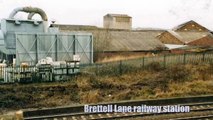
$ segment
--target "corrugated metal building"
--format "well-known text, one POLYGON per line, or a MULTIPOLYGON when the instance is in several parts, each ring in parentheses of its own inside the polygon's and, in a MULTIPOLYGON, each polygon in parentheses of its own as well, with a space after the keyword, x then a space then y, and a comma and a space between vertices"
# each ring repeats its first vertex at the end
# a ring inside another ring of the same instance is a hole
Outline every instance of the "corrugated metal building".
POLYGON ((126 30, 114 29, 110 29, 98 28, 85 26, 84 29, 79 29, 72 25, 67 25, 53 24, 50 26, 59 28, 59 31, 64 32, 72 32, 92 32, 94 36, 94 46, 95 48, 99 48, 99 44, 100 46, 104 44, 104 50, 102 46, 102 50, 105 51, 114 52, 123 51, 151 51, 159 49, 164 49, 165 47, 156 37, 162 33, 163 32, 165 31, 161 30, 126 30), (107 40, 108 44, 105 43, 107 40))
POLYGON ((165 50, 166 48, 164 44, 162 44, 162 42, 158 40, 157 36, 161 34, 165 30, 134 30, 114 29, 110 29, 100 28, 93 26, 84 26, 86 27, 80 26, 79 28, 74 25, 68 25, 52 24, 51 26, 59 29, 59 31, 64 32, 90 32, 93 34, 94 42, 94 51, 95 56, 98 56, 102 58, 105 57, 110 57, 120 55, 128 56, 129 55, 141 55, 146 54, 151 52, 155 52, 158 50, 165 50))

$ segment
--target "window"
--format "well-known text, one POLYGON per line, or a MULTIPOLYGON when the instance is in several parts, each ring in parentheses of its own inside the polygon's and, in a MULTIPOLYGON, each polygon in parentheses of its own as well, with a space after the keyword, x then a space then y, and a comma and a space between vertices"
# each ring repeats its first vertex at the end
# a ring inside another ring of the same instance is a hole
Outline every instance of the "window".
POLYGON ((116 17, 116 22, 130 22, 130 19, 126 17, 116 17))

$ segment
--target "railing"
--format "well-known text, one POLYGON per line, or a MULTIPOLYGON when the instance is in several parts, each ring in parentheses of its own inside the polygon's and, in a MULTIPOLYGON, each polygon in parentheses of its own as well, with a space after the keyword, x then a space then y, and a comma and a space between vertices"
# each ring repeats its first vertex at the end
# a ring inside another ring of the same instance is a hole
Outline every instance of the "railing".
POLYGON ((23 83, 36 82, 46 82, 57 81, 61 81, 68 77, 80 73, 79 64, 76 63, 78 62, 66 62, 68 63, 62 66, 53 66, 49 64, 45 64, 37 67, 35 66, 28 66, 16 67, 10 66, 6 67, 4 66, 0 66, 0 83, 12 83, 19 82, 23 83))
POLYGON ((150 57, 144 57, 136 59, 124 60, 112 62, 102 63, 97 63, 88 65, 84 65, 78 66, 80 65, 72 61, 63 66, 58 67, 56 66, 44 65, 40 67, 31 66, 25 67, 6 67, 0 66, 0 83, 4 83, 25 82, 41 82, 45 81, 49 82, 54 81, 60 81, 68 79, 67 76, 75 75, 76 74, 80 72, 80 68, 81 66, 81 71, 86 72, 87 72, 98 75, 120 75, 124 74, 128 72, 132 72, 139 69, 146 69, 148 65, 152 64, 153 63, 157 63, 161 66, 159 67, 165 68, 171 65, 179 64, 198 63, 202 62, 205 63, 213 63, 213 53, 190 53, 186 54, 165 55, 150 57))
POLYGON ((174 54, 162 55, 150 57, 143 57, 141 58, 124 60, 111 62, 102 63, 98 63, 90 65, 84 65, 82 70, 81 71, 93 73, 97 75, 103 74, 103 73, 107 75, 113 74, 114 75, 120 75, 124 73, 133 71, 136 69, 146 69, 148 65, 152 64, 153 63, 157 63, 161 66, 159 67, 165 68, 171 65, 180 64, 185 64, 204 63, 213 63, 213 53, 209 52, 210 53, 205 52, 207 53, 196 53, 178 54, 174 54))

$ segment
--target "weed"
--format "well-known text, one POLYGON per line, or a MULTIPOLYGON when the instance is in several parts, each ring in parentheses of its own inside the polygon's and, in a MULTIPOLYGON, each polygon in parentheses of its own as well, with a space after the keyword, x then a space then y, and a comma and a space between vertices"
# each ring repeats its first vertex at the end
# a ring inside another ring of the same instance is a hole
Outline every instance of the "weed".
POLYGON ((83 103, 97 103, 103 100, 103 99, 100 93, 100 90, 92 90, 94 91, 83 92, 79 95, 82 96, 80 98, 80 102, 83 103))
POLYGON ((173 81, 171 82, 183 82, 187 80, 190 80, 190 78, 192 74, 190 70, 190 69, 183 65, 176 65, 169 67, 165 72, 165 74, 166 72, 165 77, 170 79, 171 80, 173 81))

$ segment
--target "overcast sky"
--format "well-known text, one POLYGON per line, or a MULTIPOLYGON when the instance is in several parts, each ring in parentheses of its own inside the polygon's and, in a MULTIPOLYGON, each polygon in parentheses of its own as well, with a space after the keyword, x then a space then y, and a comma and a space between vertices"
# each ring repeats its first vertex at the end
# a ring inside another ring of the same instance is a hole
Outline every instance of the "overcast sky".
MULTIPOLYGON (((8 17, 11 11, 15 8, 25 6, 39 7, 43 9, 47 13, 49 20, 54 20, 61 24, 66 24, 89 25, 94 25, 102 27, 103 22, 103 16, 108 13, 127 14, 133 18, 133 28, 139 27, 144 28, 161 28, 168 29, 172 28, 177 25, 190 20, 195 20, 195 21, 212 30, 213 30, 213 5, 212 0, 0 0, 0 19, 8 17)), ((21 18, 25 18, 24 14, 19 13, 16 17, 21 18)))

